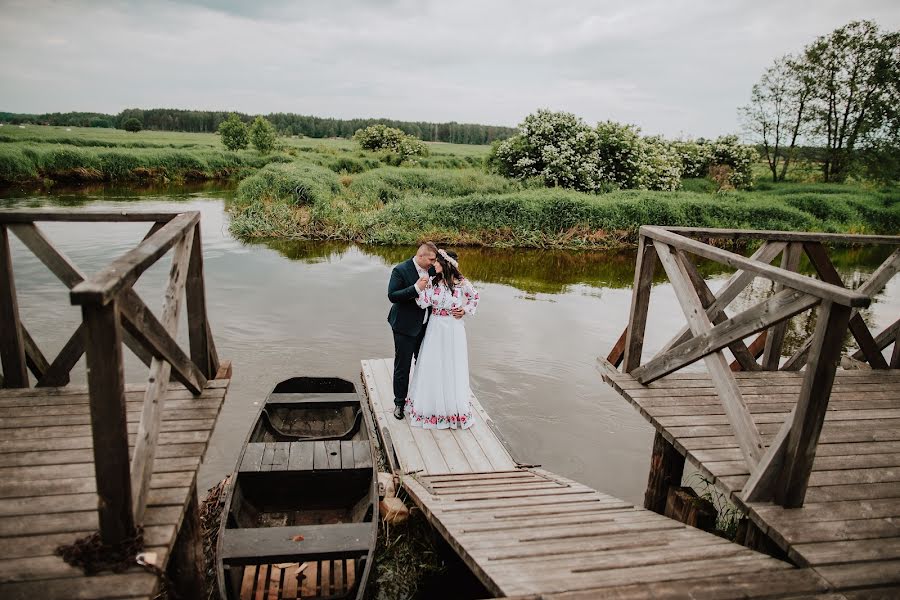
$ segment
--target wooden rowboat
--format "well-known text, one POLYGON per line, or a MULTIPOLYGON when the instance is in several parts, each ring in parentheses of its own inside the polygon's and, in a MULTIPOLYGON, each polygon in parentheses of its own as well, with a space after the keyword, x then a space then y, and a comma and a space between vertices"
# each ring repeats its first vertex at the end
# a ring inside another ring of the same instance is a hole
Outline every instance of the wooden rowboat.
POLYGON ((362 599, 371 567, 378 529, 377 477, 367 415, 352 382, 336 378, 297 377, 280 382, 267 397, 241 452, 226 495, 217 544, 218 584, 222 600, 279 599, 362 599))

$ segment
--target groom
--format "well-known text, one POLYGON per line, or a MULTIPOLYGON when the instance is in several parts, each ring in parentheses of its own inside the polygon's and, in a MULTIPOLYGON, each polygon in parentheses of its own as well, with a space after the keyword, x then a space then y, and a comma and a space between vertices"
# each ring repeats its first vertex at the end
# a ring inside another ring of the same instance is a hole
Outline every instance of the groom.
MULTIPOLYGON (((424 242, 419 247, 414 257, 394 267, 392 271, 388 288, 388 297, 392 305, 387 319, 393 331, 395 352, 393 382, 394 406, 393 415, 401 421, 404 417, 405 400, 407 396, 412 359, 417 356, 425 333, 427 312, 415 303, 419 293, 427 284, 428 278, 436 274, 432 267, 435 263, 438 251, 437 247, 431 242, 424 242)), ((463 310, 454 311, 455 318, 462 318, 463 310)))

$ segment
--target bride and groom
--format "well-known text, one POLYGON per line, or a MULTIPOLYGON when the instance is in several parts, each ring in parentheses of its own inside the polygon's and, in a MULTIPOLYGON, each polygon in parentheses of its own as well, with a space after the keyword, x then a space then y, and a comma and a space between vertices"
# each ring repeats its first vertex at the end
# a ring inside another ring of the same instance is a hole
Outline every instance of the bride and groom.
POLYGON ((432 242, 424 242, 418 249, 415 256, 393 268, 388 288, 388 298, 392 304, 388 317, 393 332, 395 351, 393 382, 394 416, 402 421, 408 413, 412 425, 430 429, 467 428, 473 424, 470 394, 466 335, 463 318, 476 312, 479 294, 460 272, 457 253, 438 248, 432 242), (414 358, 415 368, 411 384, 409 375, 414 358))

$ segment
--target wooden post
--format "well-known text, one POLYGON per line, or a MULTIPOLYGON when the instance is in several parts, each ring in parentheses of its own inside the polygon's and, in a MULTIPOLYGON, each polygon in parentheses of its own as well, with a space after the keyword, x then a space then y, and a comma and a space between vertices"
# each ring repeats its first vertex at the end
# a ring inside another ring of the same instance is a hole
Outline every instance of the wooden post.
POLYGON ((191 487, 192 490, 186 512, 168 563, 167 572, 174 588, 175 596, 179 598, 205 598, 205 583, 204 558, 198 500, 194 482, 191 487))
POLYGON ((810 355, 788 438, 784 461, 775 489, 775 501, 787 508, 801 507, 803 503, 831 391, 836 369, 841 355, 843 339, 847 329, 851 308, 824 299, 819 309, 810 355))
POLYGON ((710 532, 715 531, 718 514, 712 502, 706 499, 700 498, 691 487, 673 485, 668 488, 668 495, 664 515, 669 518, 699 529, 710 532))
MULTIPOLYGON (((777 371, 779 366, 784 338, 788 324, 788 320, 772 326, 766 339, 762 363, 763 370, 777 371)), ((802 245, 798 243, 790 243, 783 249, 781 264, 781 268, 793 272, 797 271, 802 251, 802 245)), ((781 291, 785 286, 781 283, 775 283, 775 293, 781 291)))
POLYGON ((628 328, 627 327, 624 356, 622 371, 628 373, 640 365, 650 294, 656 259, 656 251, 652 240, 640 235, 628 328))
POLYGON ((188 274, 186 284, 187 317, 191 358, 208 380, 214 378, 218 369, 218 359, 208 321, 206 301, 200 226, 199 221, 193 228, 193 239, 188 274))
POLYGON ((11 388, 22 388, 29 387, 24 338, 19 317, 7 226, 0 226, 0 362, 2 366, 5 380, 3 386, 11 388))
POLYGON ((83 319, 85 326, 85 343, 96 482, 100 531, 104 544, 119 544, 134 534, 135 529, 132 506, 121 331, 116 299, 104 305, 88 304, 82 306, 83 319))
POLYGON ((668 496, 668 491, 671 486, 680 486, 683 474, 685 459, 664 437, 658 430, 654 438, 648 482, 644 502, 644 508, 664 515, 668 496))

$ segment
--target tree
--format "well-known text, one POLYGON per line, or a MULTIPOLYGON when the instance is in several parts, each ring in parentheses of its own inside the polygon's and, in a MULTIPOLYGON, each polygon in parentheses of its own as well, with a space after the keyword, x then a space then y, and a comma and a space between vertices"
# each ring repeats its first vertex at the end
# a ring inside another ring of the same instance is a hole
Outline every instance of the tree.
POLYGON ((227 149, 232 151, 246 148, 248 143, 248 134, 246 125, 237 114, 231 113, 226 120, 220 124, 218 131, 221 136, 223 144, 227 149))
POLYGON ((856 148, 874 143, 900 109, 895 102, 897 81, 900 77, 900 32, 881 33, 873 21, 854 21, 816 40, 804 49, 798 65, 811 86, 810 105, 811 131, 815 141, 824 148, 823 176, 826 181, 843 181, 849 173, 856 148))
POLYGON ((141 121, 136 118, 132 117, 125 120, 122 126, 123 129, 130 132, 139 132, 143 127, 141 121))
POLYGON ((754 135, 755 141, 761 145, 774 181, 784 180, 789 164, 793 160, 798 140, 805 130, 808 104, 811 91, 811 83, 793 58, 789 56, 784 56, 774 62, 752 88, 750 104, 741 108, 745 129, 754 135))
POLYGON ((274 149, 276 140, 276 132, 274 127, 268 120, 258 115, 249 128, 249 137, 252 144, 259 152, 264 154, 270 152, 274 149))
POLYGON ((402 160, 415 156, 428 156, 428 148, 423 142, 405 133, 400 129, 388 127, 382 124, 376 124, 356 131, 353 137, 359 144, 361 148, 375 151, 384 150, 398 154, 402 160))

